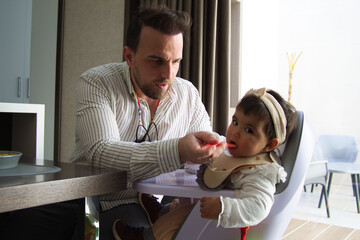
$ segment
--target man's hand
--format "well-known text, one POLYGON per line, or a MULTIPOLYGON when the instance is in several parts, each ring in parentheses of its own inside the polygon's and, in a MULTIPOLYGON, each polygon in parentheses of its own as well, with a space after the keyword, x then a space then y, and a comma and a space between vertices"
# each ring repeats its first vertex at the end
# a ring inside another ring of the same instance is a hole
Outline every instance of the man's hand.
POLYGON ((216 135, 209 132, 194 132, 196 133, 191 133, 179 139, 178 147, 179 149, 180 159, 182 163, 189 161, 196 164, 201 164, 208 163, 212 159, 216 158, 225 150, 226 146, 225 142, 220 143, 216 135), (203 147, 208 144, 210 144, 210 146, 203 147))
POLYGON ((203 218, 217 220, 219 215, 221 212, 221 202, 219 197, 204 197, 200 199, 200 209, 201 217, 203 218))

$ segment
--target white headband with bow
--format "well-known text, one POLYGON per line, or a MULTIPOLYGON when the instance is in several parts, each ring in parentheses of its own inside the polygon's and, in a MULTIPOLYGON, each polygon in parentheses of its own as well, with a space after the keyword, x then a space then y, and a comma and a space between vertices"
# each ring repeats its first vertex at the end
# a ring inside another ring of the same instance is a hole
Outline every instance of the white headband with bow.
POLYGON ((262 100, 265 105, 270 113, 274 125, 276 136, 279 140, 279 144, 281 144, 285 141, 286 135, 286 128, 287 122, 285 114, 283 109, 277 100, 270 94, 266 92, 266 88, 262 88, 258 89, 251 89, 244 95, 246 96, 252 94, 253 94, 262 100))

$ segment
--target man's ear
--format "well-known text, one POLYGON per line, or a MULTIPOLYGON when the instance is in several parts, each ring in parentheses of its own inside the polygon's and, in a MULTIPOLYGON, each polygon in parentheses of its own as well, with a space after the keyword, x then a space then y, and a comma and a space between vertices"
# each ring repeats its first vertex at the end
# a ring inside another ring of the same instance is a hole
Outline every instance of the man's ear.
POLYGON ((265 152, 268 152, 274 150, 279 144, 279 140, 276 138, 272 138, 274 139, 271 139, 265 147, 265 152))
POLYGON ((123 54, 124 58, 130 68, 132 66, 134 59, 134 54, 133 50, 129 47, 128 46, 124 46, 123 50, 123 54))

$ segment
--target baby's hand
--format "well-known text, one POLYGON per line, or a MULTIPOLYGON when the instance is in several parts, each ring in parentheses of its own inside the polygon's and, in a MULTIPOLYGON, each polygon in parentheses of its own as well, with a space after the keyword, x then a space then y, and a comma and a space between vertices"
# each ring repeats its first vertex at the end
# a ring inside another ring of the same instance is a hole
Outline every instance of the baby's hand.
POLYGON ((201 217, 203 218, 217 220, 219 215, 221 212, 221 202, 219 197, 204 197, 200 199, 200 209, 201 217))

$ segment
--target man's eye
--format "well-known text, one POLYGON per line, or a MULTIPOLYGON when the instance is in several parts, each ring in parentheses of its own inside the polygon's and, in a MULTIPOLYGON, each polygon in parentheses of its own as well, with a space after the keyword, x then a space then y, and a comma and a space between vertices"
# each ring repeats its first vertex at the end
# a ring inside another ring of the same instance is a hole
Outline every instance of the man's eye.
POLYGON ((253 130, 251 128, 247 127, 246 129, 245 127, 245 132, 252 134, 253 132, 253 130))
POLYGON ((233 125, 237 126, 238 124, 239 123, 235 120, 233 120, 232 123, 233 125))
POLYGON ((160 65, 164 63, 164 60, 160 59, 155 59, 153 62, 160 65))

